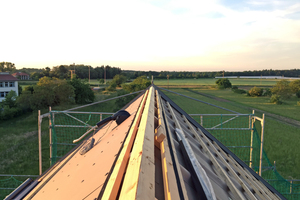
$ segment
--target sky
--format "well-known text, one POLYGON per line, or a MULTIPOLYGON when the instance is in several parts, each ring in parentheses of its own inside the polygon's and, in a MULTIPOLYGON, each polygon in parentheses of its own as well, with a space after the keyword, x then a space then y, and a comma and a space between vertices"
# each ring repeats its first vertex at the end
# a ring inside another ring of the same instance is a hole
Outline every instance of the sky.
POLYGON ((195 0, 83 0, 8 0, 0 0, 0 61, 15 63, 16 68, 42 68, 60 65, 79 64, 91 65, 93 67, 104 65, 119 67, 123 70, 182 71, 237 71, 271 69, 289 69, 300 68, 300 0, 211 0, 207 1, 195 0))

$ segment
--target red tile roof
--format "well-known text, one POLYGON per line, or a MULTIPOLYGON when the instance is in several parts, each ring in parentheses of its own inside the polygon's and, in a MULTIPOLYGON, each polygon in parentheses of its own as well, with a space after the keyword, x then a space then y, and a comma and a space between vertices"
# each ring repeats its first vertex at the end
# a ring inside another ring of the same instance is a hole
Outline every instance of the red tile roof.
POLYGON ((13 73, 12 76, 18 76, 22 75, 25 76, 29 76, 29 75, 23 72, 15 72, 17 73, 13 73))
POLYGON ((0 81, 16 81, 20 80, 18 79, 13 76, 8 74, 9 75, 4 74, 6 75, 0 74, 0 81))

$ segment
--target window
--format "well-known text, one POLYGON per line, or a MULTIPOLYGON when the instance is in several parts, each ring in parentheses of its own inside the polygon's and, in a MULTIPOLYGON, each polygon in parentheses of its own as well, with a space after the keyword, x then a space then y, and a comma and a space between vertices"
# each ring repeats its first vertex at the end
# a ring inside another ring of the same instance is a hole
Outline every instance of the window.
POLYGON ((2 82, 0 82, 0 87, 3 87, 4 85, 4 83, 2 82))
POLYGON ((8 82, 5 82, 5 87, 8 87, 8 82))
POLYGON ((9 87, 14 87, 14 82, 9 82, 9 87))
POLYGON ((5 97, 5 96, 4 92, 0 92, 0 97, 5 97))

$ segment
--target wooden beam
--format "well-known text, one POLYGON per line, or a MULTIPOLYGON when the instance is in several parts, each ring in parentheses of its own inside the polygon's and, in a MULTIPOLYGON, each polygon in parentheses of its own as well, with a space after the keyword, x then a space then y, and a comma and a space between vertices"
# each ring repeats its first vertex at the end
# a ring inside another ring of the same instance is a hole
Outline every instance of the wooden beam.
POLYGON ((103 200, 110 199, 116 199, 121 183, 124 174, 126 169, 130 154, 130 150, 132 149, 133 142, 135 138, 142 115, 145 105, 148 93, 148 91, 146 91, 142 100, 139 108, 136 114, 133 124, 132 124, 127 137, 125 141, 121 152, 116 163, 112 173, 107 183, 105 190, 101 199, 103 200))
POLYGON ((148 95, 144 111, 141 120, 129 161, 123 184, 120 195, 120 199, 136 199, 151 200, 155 199, 155 166, 154 159, 155 161, 154 152, 154 89, 155 88, 151 87, 148 95))
MULTIPOLYGON (((180 198, 177 187, 177 183, 173 165, 172 161, 168 144, 168 143, 166 136, 160 144, 161 155, 162 171, 164 183, 164 192, 165 200, 171 200, 171 199, 175 200, 179 200, 180 198)), ((156 90, 157 101, 158 113, 159 122, 159 126, 165 131, 165 125, 163 120, 162 119, 162 109, 160 96, 156 90)))

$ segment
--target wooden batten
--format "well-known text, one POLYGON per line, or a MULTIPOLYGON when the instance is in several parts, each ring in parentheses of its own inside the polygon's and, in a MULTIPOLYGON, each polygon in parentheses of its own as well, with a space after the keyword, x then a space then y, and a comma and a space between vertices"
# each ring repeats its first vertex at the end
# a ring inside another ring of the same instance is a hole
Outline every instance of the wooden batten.
POLYGON ((131 127, 127 137, 124 143, 123 148, 119 156, 112 173, 108 182, 106 186, 105 190, 101 199, 103 200, 110 199, 116 199, 121 183, 124 174, 126 169, 127 164, 129 159, 130 151, 132 148, 133 142, 135 138, 142 115, 145 105, 148 93, 148 91, 146 91, 137 113, 134 121, 131 127))
POLYGON ((152 86, 149 90, 149 92, 144 110, 134 144, 131 154, 124 180, 120 195, 120 199, 147 199, 151 200, 155 199, 155 174, 154 151, 154 89, 152 86))
MULTIPOLYGON (((175 200, 179 200, 180 198, 177 188, 177 183, 173 165, 171 157, 167 139, 165 136, 162 141, 160 143, 161 156, 162 170, 164 185, 164 194, 165 200, 171 200, 171 199, 175 200)), ((165 130, 166 130, 164 122, 162 119, 162 108, 161 104, 160 97, 157 91, 156 90, 157 106, 159 123, 159 127, 161 127, 164 132, 160 134, 166 135, 165 130)))

